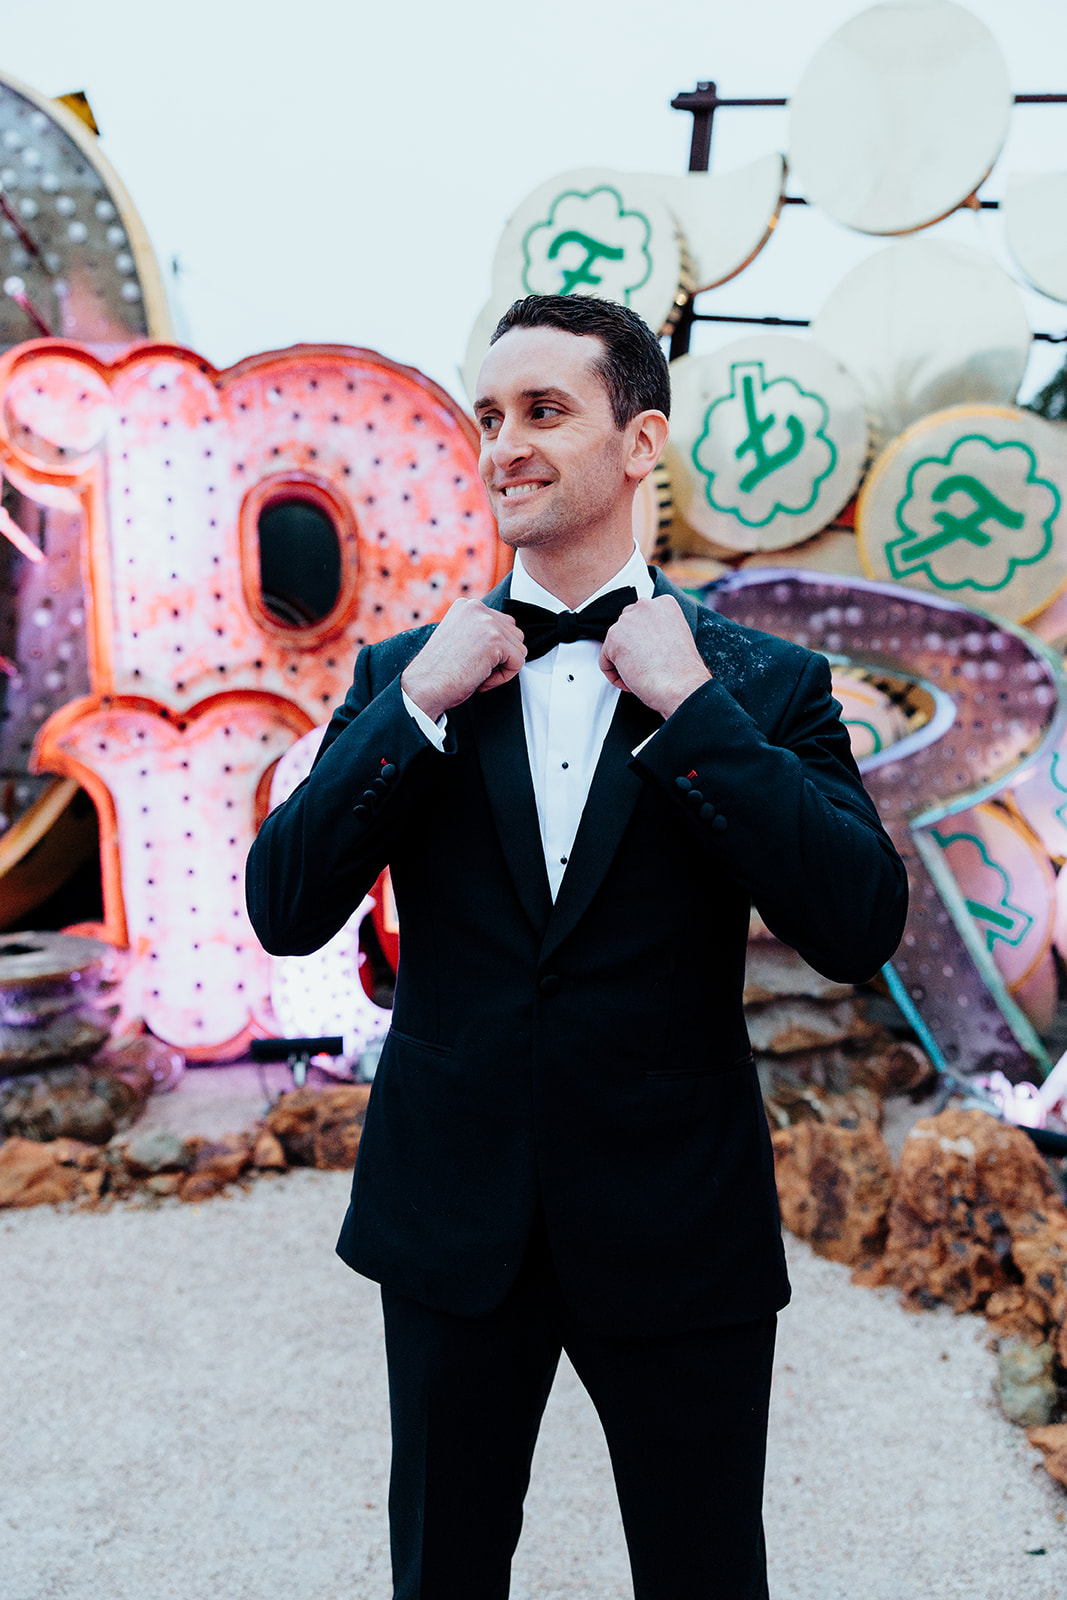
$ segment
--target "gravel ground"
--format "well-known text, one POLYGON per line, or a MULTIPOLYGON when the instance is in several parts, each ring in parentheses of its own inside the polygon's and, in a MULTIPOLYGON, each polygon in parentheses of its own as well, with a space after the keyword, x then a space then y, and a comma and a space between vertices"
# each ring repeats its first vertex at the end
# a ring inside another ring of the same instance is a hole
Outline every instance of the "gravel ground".
MULTIPOLYGON (((0 1597, 4 1600, 216 1600, 386 1600, 390 1593, 385 1501, 389 1441, 377 1291, 342 1267, 331 1249, 348 1190, 348 1174, 305 1172, 260 1181, 248 1191, 195 1207, 171 1201, 95 1214, 41 1208, 0 1217, 0 1597)), ((845 1271, 790 1241, 795 1300, 781 1320, 766 1504, 774 1600, 1062 1600, 1067 1590, 1066 1498, 1049 1480, 1023 1435, 1001 1418, 990 1393, 993 1364, 979 1319, 906 1314, 889 1294, 854 1288, 845 1271)), ((515 1600, 627 1600, 631 1592, 605 1449, 585 1394, 565 1367, 553 1392, 540 1441, 512 1590, 515 1600)))

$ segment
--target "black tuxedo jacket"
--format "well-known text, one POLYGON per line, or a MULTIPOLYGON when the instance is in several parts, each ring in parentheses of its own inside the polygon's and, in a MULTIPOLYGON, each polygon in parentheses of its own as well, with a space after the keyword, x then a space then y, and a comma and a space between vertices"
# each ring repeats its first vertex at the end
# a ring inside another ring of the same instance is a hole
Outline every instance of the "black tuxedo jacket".
MULTIPOLYGON (((364 649, 308 779, 263 825, 248 860, 248 907, 259 938, 276 955, 314 951, 342 926, 385 864, 390 863, 402 934, 393 1020, 374 1083, 339 1252, 354 1269, 430 1306, 472 1316, 494 1309, 514 1281, 538 1202, 543 1204, 558 1274, 572 1311, 601 1330, 640 1336, 754 1319, 788 1301, 769 1138, 741 1004, 750 900, 773 931, 823 973, 843 981, 866 980, 895 950, 906 911, 905 872, 858 777, 822 656, 719 618, 656 575, 656 594, 674 594, 713 676, 665 722, 624 692, 607 735, 560 892, 551 903, 529 769, 517 678, 450 711, 445 753, 434 750, 403 707, 399 676, 431 632, 424 626, 364 649)), ((510 587, 507 578, 485 602, 499 608, 510 587)))

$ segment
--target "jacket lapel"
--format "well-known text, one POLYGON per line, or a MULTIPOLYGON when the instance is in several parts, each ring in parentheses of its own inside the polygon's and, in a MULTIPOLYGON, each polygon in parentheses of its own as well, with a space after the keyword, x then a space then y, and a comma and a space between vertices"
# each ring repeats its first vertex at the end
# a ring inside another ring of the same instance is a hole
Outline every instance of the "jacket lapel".
MULTIPOLYGON (((499 688, 472 696, 466 705, 492 814, 505 857, 524 909, 538 932, 546 928, 552 905, 526 745, 518 677, 499 688)), ((483 601, 493 609, 499 609, 510 591, 510 573, 483 601)))
POLYGON ((643 788, 642 780, 629 764, 633 750, 661 725, 661 719, 630 694, 621 694, 605 738, 564 877, 547 926, 540 959, 544 963, 577 924, 604 879, 643 788))
MULTIPOLYGON (((518 678, 505 686, 467 701, 491 809, 520 898, 535 927, 546 930, 540 958, 545 961, 577 924, 603 880, 623 836, 644 784, 629 764, 633 750, 660 727, 662 719, 631 694, 621 694, 598 761, 569 862, 554 906, 551 901, 526 747, 518 678)), ((670 594, 677 600, 695 636, 702 608, 655 569, 655 595, 670 594)), ((483 600, 486 605, 499 610, 510 591, 510 574, 483 600)))

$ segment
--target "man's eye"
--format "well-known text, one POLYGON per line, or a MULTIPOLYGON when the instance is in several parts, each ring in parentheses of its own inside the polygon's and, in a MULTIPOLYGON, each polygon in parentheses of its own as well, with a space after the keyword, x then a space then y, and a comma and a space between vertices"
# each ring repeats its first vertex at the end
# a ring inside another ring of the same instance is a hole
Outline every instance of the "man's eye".
POLYGON ((533 408, 532 415, 535 421, 559 415, 559 408, 548 405, 540 405, 533 408))
POLYGON ((482 432, 490 432, 499 425, 499 420, 494 414, 483 413, 479 420, 479 426, 482 432))

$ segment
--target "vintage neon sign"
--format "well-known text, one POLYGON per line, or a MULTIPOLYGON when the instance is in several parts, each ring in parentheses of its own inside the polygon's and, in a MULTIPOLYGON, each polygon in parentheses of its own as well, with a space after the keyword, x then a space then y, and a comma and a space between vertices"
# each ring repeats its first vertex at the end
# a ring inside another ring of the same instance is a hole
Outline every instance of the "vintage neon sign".
MULTIPOLYGON (((917 680, 934 696, 936 709, 927 726, 861 761, 865 782, 910 873, 911 905, 903 942, 887 974, 903 1005, 914 1012, 938 1055, 957 1070, 999 1072, 1014 1080, 1044 1076, 1050 1067, 1043 1045, 1000 973, 989 946, 988 927, 978 923, 945 857, 953 819, 983 801, 1002 795, 1053 749, 1064 725, 1064 678, 1057 657, 1023 628, 945 600, 884 583, 787 570, 765 570, 724 578, 705 598, 714 609, 738 621, 787 637, 838 660, 917 680)), ((1017 975, 1020 982, 1040 969, 1031 966, 1017 975)))
POLYGON ((142 344, 109 366, 75 344, 40 340, 0 358, 0 468, 29 488, 69 494, 84 520, 90 691, 49 717, 37 735, 37 768, 77 777, 95 798, 101 818, 106 937, 131 949, 126 1000, 162 1038, 205 1060, 241 1053, 250 1036, 278 1031, 269 1008, 270 969, 244 914, 238 868, 252 839, 273 762, 343 697, 358 647, 439 615, 456 593, 482 594, 502 575, 502 550, 480 486, 474 427, 445 392, 413 370, 366 351, 324 345, 253 357, 224 373, 176 345, 142 344), (323 616, 285 616, 264 592, 259 540, 266 511, 296 502, 331 529, 337 553, 337 591, 323 616))

